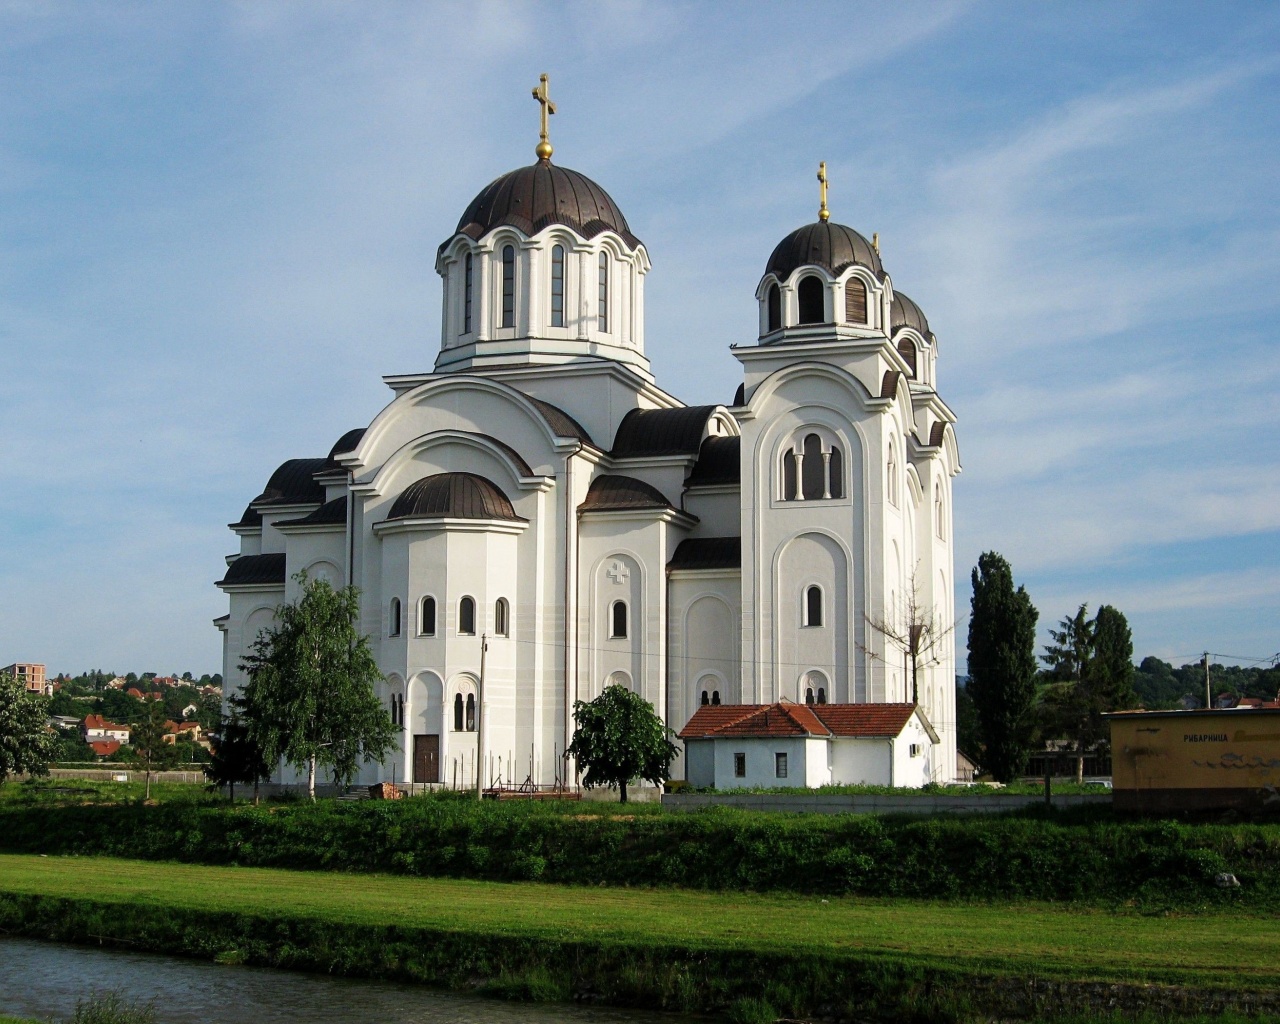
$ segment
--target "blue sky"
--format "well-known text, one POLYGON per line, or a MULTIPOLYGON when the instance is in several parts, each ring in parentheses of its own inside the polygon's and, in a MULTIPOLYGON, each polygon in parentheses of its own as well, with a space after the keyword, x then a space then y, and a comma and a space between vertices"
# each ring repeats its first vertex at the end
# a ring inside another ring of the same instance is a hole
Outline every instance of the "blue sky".
POLYGON ((322 455, 346 428, 366 423, 390 397, 379 376, 430 368, 438 346, 439 294, 433 255, 474 193, 495 175, 532 160, 537 110, 528 93, 542 70, 552 74, 554 159, 598 179, 620 204, 654 260, 647 286, 647 348, 660 382, 689 402, 729 401, 739 378, 727 346, 754 338, 754 290, 774 243, 815 214, 817 161, 828 161, 833 216, 868 235, 877 230, 894 284, 922 304, 940 340, 939 389, 958 414, 963 473, 956 483, 957 607, 968 607, 967 572, 983 549, 1003 552, 1049 625, 1083 602, 1115 604, 1131 618, 1137 652, 1189 662, 1202 650, 1261 659, 1280 649, 1280 358, 1276 322, 1280 268, 1280 6, 1255 4, 615 4, 0 3, 0 644, 0 660, 41 660, 53 670, 218 670, 222 595, 212 585, 236 539, 225 529, 285 457, 322 455))

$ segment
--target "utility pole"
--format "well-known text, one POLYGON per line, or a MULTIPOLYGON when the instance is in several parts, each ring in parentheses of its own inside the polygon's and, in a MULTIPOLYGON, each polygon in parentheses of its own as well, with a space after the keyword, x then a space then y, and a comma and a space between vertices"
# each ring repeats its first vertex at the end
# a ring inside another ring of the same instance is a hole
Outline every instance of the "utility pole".
POLYGON ((1210 653, 1206 650, 1204 654, 1205 680, 1206 709, 1212 708, 1210 678, 1210 653))
POLYGON ((479 675, 476 716, 477 745, 475 786, 477 801, 482 800, 483 731, 484 715, 484 692, 487 643, 487 632, 481 638, 480 670, 479 675))

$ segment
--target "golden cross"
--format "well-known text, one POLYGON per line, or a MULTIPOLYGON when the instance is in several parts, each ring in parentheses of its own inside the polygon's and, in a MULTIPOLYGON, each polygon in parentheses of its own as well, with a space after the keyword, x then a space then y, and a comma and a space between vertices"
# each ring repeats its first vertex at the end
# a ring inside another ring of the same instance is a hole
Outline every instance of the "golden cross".
POLYGON ((877 255, 880 255, 879 237, 878 232, 873 232, 872 246, 877 255))
POLYGON ((825 221, 829 220, 830 215, 827 205, 827 196, 828 182, 825 161, 820 162, 817 178, 820 184, 820 205, 819 216, 820 220, 825 221))
POLYGON ((540 77, 540 84, 532 90, 532 95, 541 107, 540 141, 535 150, 537 157, 541 160, 549 159, 554 151, 549 141, 549 115, 556 113, 556 105, 549 99, 548 75, 544 73, 540 77))

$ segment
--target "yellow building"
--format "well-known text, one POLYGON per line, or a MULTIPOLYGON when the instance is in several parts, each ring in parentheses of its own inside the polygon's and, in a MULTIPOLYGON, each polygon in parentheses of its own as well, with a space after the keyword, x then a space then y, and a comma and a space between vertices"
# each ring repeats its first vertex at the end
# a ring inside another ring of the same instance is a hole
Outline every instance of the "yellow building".
POLYGON ((1108 714, 1111 730, 1114 806, 1121 810, 1150 811, 1232 808, 1252 812, 1280 813, 1280 706, 1180 711, 1136 711, 1108 714))

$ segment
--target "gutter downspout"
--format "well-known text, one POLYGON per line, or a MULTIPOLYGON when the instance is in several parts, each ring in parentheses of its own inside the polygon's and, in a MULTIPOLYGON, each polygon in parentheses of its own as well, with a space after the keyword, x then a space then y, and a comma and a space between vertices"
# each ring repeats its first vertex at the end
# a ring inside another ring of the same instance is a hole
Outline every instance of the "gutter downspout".
POLYGON ((889 787, 893 789, 894 783, 894 763, 895 741, 894 737, 888 740, 889 754, 889 787))
POLYGON ((564 595, 564 732, 562 749, 561 782, 567 788, 568 747, 572 741, 572 718, 573 696, 576 691, 576 602, 572 598, 575 589, 573 582, 576 570, 577 536, 574 517, 572 476, 572 459, 578 448, 565 456, 565 499, 566 517, 564 595))

